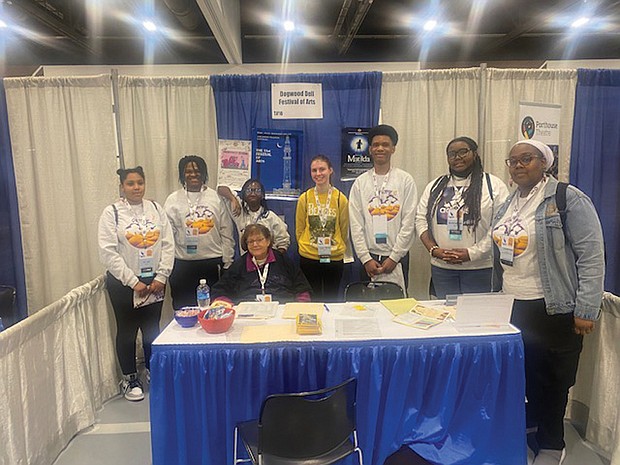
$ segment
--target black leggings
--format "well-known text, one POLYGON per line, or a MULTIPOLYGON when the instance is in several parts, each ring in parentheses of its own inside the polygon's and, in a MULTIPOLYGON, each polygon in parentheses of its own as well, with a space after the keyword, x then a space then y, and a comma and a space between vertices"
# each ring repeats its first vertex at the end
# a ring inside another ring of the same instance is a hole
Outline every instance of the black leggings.
POLYGON ((219 279, 223 263, 222 258, 218 258, 197 260, 184 260, 176 258, 172 272, 169 280, 171 291, 173 308, 178 309, 185 306, 197 306, 196 289, 199 284, 200 279, 206 279, 210 289, 219 279))
POLYGON ((527 399, 526 412, 527 427, 537 427, 536 440, 538 448, 560 450, 565 447, 563 418, 566 410, 569 387, 574 386, 583 337, 574 333, 574 313, 547 315, 544 299, 536 300, 514 300, 511 322, 521 330, 525 349, 526 395, 527 399))
MULTIPOLYGON (((159 302, 137 309, 133 309, 133 290, 123 284, 108 272, 106 276, 107 290, 113 307, 117 325, 116 344, 116 349, 123 374, 131 374, 136 372, 136 341, 138 329, 142 331, 142 341, 146 368, 150 367, 151 348, 152 343, 159 333, 159 324, 163 302, 159 302)), ((153 280, 141 280, 147 284, 153 280)))
POLYGON ((344 267, 343 261, 332 261, 329 263, 321 263, 317 260, 310 259, 300 256, 300 267, 307 279, 312 289, 312 299, 321 302, 335 302, 339 301, 339 290, 344 267))

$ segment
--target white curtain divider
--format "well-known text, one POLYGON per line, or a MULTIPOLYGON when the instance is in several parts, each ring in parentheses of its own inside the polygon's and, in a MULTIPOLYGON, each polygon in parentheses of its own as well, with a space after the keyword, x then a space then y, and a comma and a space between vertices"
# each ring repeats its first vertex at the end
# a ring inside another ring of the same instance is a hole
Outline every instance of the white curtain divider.
POLYGON ((485 160, 485 169, 508 182, 509 178, 508 169, 504 163, 510 148, 518 139, 520 129, 519 102, 533 102, 549 104, 561 104, 560 125, 559 168, 558 178, 568 182, 577 74, 576 70, 495 69, 490 67, 487 72, 485 107, 485 141, 484 146, 485 160))
POLYGON ((596 325, 596 330, 590 335, 585 337, 575 386, 571 390, 568 412, 568 417, 585 431, 585 438, 611 459, 611 465, 620 465, 620 394, 618 390, 618 381, 620 377, 620 354, 617 342, 620 331, 620 297, 605 292, 600 319, 596 325))
POLYGON ((215 105, 212 89, 208 77, 139 77, 119 76, 119 106, 125 166, 130 168, 140 164, 145 170, 147 186, 146 197, 157 201, 163 204, 169 194, 180 187, 178 176, 178 161, 183 155, 193 154, 201 156, 206 160, 209 174, 209 186, 215 187, 217 176, 218 144, 215 105))
MULTIPOLYGON (((479 68, 465 69, 432 70, 397 73, 383 73, 381 101, 382 122, 394 126, 400 134, 396 152, 393 158, 394 165, 410 173, 414 178, 420 195, 428 183, 436 177, 448 171, 445 149, 448 142, 455 137, 463 135, 478 139, 478 112, 481 72, 479 68)), ((424 296, 428 295, 428 285, 430 277, 430 264, 428 252, 417 239, 411 252, 409 295, 424 296)))
POLYGON ((0 333, 0 418, 4 421, 0 430, 0 464, 50 465, 76 433, 94 423, 96 411, 102 407, 103 402, 118 393, 119 372, 114 346, 115 322, 105 289, 104 278, 100 277, 73 290, 59 300, 0 333))
POLYGON ((101 274, 102 268, 98 261, 97 242, 97 222, 103 208, 117 196, 115 173, 117 168, 116 147, 112 114, 111 82, 109 76, 76 78, 16 78, 4 79, 6 94, 18 199, 24 258, 29 314, 33 313, 59 298, 68 291, 101 274))

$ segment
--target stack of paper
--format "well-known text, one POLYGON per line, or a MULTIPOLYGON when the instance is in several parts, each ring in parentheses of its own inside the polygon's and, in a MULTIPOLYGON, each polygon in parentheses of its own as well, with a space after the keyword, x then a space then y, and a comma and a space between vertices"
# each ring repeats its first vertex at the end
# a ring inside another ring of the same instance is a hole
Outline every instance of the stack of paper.
POLYGON ((322 333, 321 324, 320 320, 316 314, 298 313, 296 320, 296 329, 298 334, 303 335, 314 335, 322 333))

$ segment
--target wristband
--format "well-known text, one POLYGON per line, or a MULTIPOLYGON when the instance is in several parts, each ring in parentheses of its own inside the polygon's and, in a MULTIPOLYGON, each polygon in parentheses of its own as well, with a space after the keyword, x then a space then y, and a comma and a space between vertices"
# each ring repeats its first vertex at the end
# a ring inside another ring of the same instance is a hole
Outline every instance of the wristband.
POLYGON ((438 249, 441 248, 437 245, 433 245, 429 250, 429 253, 432 258, 433 256, 433 251, 438 249))

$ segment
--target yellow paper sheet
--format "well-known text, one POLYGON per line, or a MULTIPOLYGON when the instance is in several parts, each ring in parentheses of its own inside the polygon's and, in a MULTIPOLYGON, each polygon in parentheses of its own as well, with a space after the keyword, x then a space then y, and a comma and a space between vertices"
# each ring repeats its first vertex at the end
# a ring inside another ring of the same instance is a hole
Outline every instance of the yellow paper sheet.
POLYGON ((417 300, 413 298, 406 298, 404 299, 399 299, 381 300, 380 303, 384 305, 393 315, 397 316, 405 313, 411 310, 414 306, 418 304, 417 300))
POLYGON ((274 342, 281 341, 299 340, 299 335, 296 333, 294 324, 284 324, 280 325, 266 325, 248 326, 244 327, 240 338, 242 343, 274 342))
POLYGON ((321 319, 324 309, 324 303, 312 302, 290 302, 285 304, 285 308, 281 318, 286 319, 296 319, 299 313, 304 313, 315 314, 321 319))

